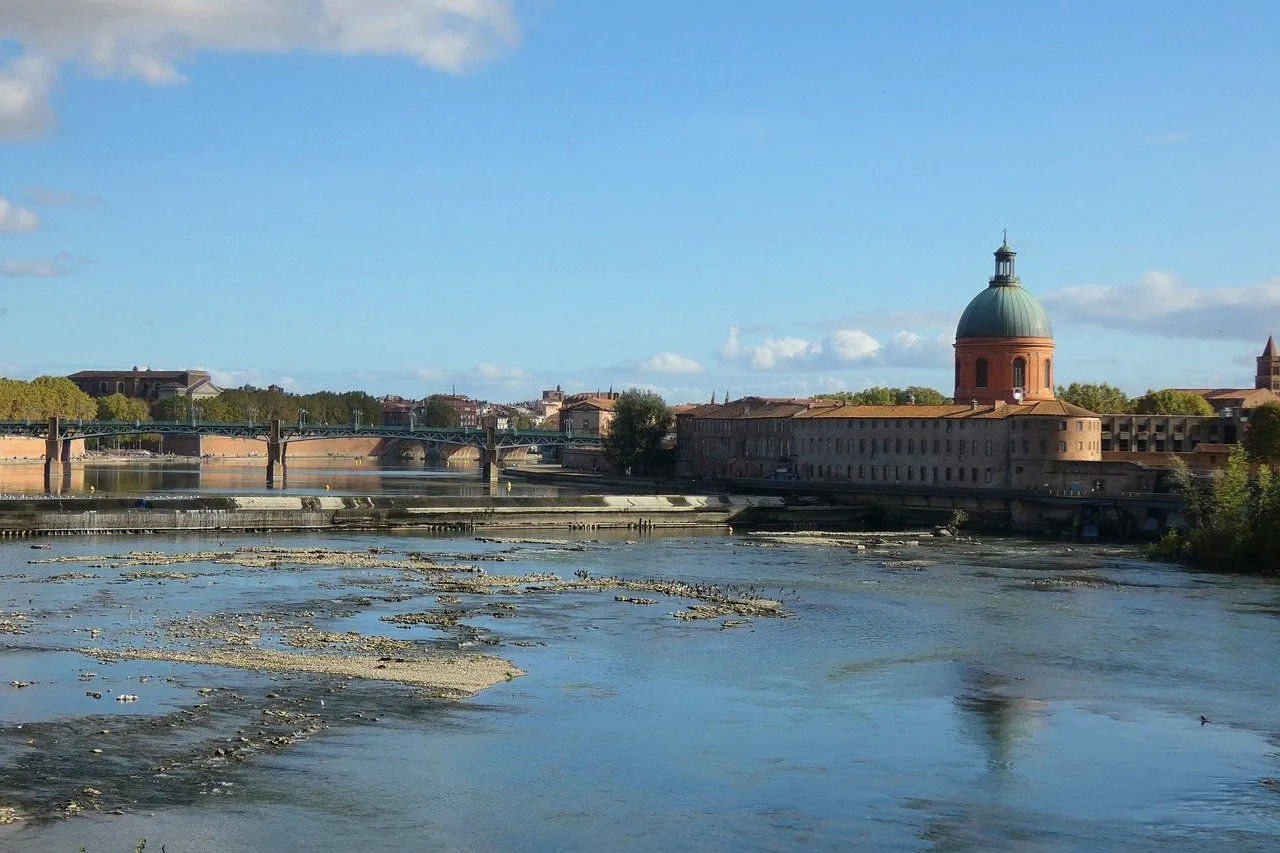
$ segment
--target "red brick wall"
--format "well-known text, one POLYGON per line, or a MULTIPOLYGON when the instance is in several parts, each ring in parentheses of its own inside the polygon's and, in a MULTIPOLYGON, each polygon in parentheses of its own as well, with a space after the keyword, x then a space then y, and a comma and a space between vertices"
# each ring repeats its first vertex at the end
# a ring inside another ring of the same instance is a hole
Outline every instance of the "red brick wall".
MULTIPOLYGON (((44 459, 46 447, 45 439, 14 436, 0 436, 0 459, 44 459)), ((73 457, 84 456, 84 443, 82 439, 72 440, 71 452, 73 457)))

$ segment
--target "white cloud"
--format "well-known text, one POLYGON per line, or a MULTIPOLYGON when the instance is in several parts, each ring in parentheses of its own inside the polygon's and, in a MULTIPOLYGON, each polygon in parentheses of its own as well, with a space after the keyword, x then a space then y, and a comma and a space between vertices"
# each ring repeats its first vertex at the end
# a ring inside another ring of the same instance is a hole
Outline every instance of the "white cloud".
POLYGON ((769 370, 814 360, 821 354, 821 345, 802 338, 766 338, 759 343, 745 344, 741 342, 742 330, 738 327, 730 327, 727 337, 719 351, 720 358, 730 362, 744 363, 754 370, 769 370))
POLYGON ((452 372, 437 368, 417 368, 412 373, 414 378, 425 381, 437 381, 449 378, 452 372))
POLYGON ((525 381, 531 378, 529 374, 520 368, 501 366, 482 362, 476 366, 475 374, 480 380, 488 382, 513 383, 525 381))
POLYGON ((186 79, 179 66, 202 51, 272 53, 307 51, 345 56, 366 55, 406 57, 448 73, 461 73, 519 42, 519 30, 511 0, 40 0, 25 2, 0 2, 0 38, 19 42, 24 53, 0 69, 0 138, 21 139, 39 135, 54 122, 48 98, 59 68, 73 63, 102 78, 139 79, 154 85, 179 83, 186 79))
POLYGON ((626 362, 619 366, 619 370, 658 374, 696 374, 702 372, 704 366, 692 359, 675 353, 663 352, 643 360, 626 362))
POLYGON ((1138 283, 1121 285, 1090 284, 1067 287, 1044 296, 1043 302, 1055 320, 1073 321, 1109 328, 1181 338, 1264 341, 1270 332, 1279 331, 1275 318, 1280 308, 1280 277, 1255 285, 1205 289, 1188 284, 1170 272, 1148 271, 1138 283))
POLYGON ((62 253, 48 258, 9 258, 0 263, 0 275, 11 277, 56 277, 72 274, 88 263, 87 259, 75 257, 67 253, 62 253))
POLYGON ((744 342, 745 332, 741 327, 731 327, 717 354, 725 362, 742 365, 753 371, 828 370, 863 364, 903 367, 931 366, 945 361, 949 356, 951 340, 945 335, 929 338, 910 331, 900 331, 890 335, 886 341, 879 340, 864 330, 856 328, 837 329, 818 342, 798 337, 768 337, 755 343, 744 342))
POLYGON ((833 332, 827 339, 828 349, 837 359, 843 362, 854 362, 876 355, 882 350, 882 346, 877 340, 867 333, 859 329, 844 329, 833 332))
MULTIPOLYGON (((0 232, 34 232, 40 227, 40 218, 36 213, 13 203, 4 197, 0 197, 0 232)), ((4 97, 0 93, 0 98, 4 97)))

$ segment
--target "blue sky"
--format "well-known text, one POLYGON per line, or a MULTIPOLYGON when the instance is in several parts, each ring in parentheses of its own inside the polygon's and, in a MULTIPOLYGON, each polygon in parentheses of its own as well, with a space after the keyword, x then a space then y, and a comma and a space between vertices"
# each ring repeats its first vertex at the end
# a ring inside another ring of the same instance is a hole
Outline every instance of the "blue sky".
POLYGON ((1134 392, 1165 386, 1248 386, 1267 333, 1280 330, 1279 118, 1280 18, 1271 2, 975 3, 587 2, 583 0, 47 0, 0 3, 0 372, 12 377, 133 366, 210 368, 221 381, 420 395, 452 388, 495 401, 527 398, 543 388, 655 387, 674 403, 729 392, 798 395, 878 384, 928 384, 949 392, 953 325, 969 299, 986 284, 1003 227, 1019 252, 1019 275, 1049 309, 1057 332, 1059 381, 1112 381, 1134 392))

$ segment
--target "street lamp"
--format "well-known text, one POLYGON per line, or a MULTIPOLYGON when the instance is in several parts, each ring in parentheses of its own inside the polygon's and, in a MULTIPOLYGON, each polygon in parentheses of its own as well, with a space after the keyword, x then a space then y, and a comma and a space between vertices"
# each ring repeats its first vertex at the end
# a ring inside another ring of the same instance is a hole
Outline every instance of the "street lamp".
POLYGON ((353 417, 354 425, 355 429, 358 431, 360 427, 360 423, 361 413, 359 410, 353 410, 351 413, 353 417))
POLYGON ((298 425, 301 426, 305 423, 305 418, 308 410, 303 409, 299 409, 298 416, 298 425))

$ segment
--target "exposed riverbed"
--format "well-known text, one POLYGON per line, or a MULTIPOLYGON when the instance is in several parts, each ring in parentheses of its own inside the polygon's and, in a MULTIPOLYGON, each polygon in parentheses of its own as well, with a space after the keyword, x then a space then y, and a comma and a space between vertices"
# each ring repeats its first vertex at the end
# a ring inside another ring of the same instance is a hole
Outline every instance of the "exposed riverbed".
POLYGON ((1280 586, 1265 581, 1199 575, 1145 562, 1128 549, 915 535, 473 539, 339 534, 221 539, 140 537, 55 540, 47 551, 14 541, 0 546, 0 849, 130 850, 140 837, 166 850, 903 848, 908 849, 1271 849, 1280 844, 1280 671, 1280 586))

